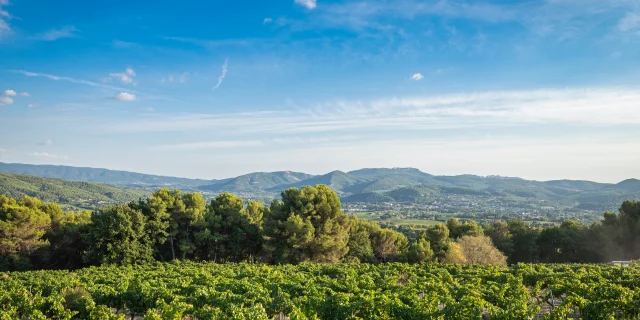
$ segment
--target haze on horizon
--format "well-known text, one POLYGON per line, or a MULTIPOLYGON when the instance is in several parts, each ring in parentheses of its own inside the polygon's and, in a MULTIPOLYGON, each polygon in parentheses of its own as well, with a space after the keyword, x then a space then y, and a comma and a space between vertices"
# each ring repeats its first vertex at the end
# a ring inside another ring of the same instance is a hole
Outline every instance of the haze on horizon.
POLYGON ((226 178, 257 171, 297 171, 315 174, 372 167, 413 167, 434 175, 470 174, 511 176, 537 180, 571 179, 613 182, 640 177, 640 2, 632 0, 461 1, 447 0, 422 1, 410 0, 384 1, 281 0, 240 3, 217 1, 93 2, 74 0, 59 3, 43 0, 0 0, 0 162, 94 167, 189 178, 226 178))

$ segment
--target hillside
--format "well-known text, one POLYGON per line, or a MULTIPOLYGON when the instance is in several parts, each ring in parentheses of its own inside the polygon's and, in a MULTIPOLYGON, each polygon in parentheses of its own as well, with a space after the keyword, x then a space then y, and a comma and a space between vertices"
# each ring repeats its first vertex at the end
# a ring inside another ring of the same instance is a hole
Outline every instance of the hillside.
POLYGON ((340 195, 346 193, 348 188, 355 185, 369 181, 364 178, 355 177, 347 173, 340 171, 334 171, 327 174, 313 177, 292 184, 282 185, 271 188, 272 191, 281 191, 291 187, 298 188, 308 185, 312 185, 323 184, 328 186, 334 190, 340 195))
POLYGON ((92 183, 81 181, 69 181, 24 175, 20 175, 0 172, 0 194, 19 199, 26 195, 36 197, 44 201, 51 202, 55 202, 73 208, 91 209, 109 204, 118 204, 128 202, 139 198, 148 196, 148 192, 140 190, 128 190, 117 187, 99 183, 92 183))
POLYGON ((0 162, 0 172, 2 172, 68 180, 73 181, 81 181, 105 183, 124 187, 147 188, 166 187, 191 189, 202 185, 211 184, 219 181, 204 180, 172 177, 152 175, 96 168, 76 167, 48 165, 37 165, 10 163, 6 163, 0 162))
POLYGON ((221 182, 213 184, 200 186, 199 189, 204 191, 223 192, 229 192, 244 193, 254 191, 258 191, 270 189, 278 186, 297 183, 312 178, 312 175, 296 172, 286 171, 284 172, 277 172, 267 173, 263 172, 247 174, 221 182))

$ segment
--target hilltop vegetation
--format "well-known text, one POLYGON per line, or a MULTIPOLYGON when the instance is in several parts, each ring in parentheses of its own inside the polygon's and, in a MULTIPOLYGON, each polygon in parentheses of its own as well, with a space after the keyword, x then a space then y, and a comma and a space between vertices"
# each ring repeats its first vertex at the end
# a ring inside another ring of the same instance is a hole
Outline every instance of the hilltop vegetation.
POLYGON ((0 162, 0 172, 28 175, 50 178, 54 178, 75 181, 81 181, 105 183, 123 187, 128 187, 145 188, 143 187, 155 188, 164 186, 178 188, 194 188, 201 185, 212 183, 212 181, 204 180, 170 177, 144 174, 122 171, 94 168, 89 168, 51 165, 35 165, 12 163, 4 163, 0 162))
POLYGON ((80 181, 75 182, 58 179, 51 179, 25 175, 21 175, 5 173, 0 172, 0 194, 10 197, 18 199, 28 196, 35 197, 47 202, 53 202, 61 204, 66 207, 88 209, 92 209, 110 204, 114 204, 128 202, 148 195, 150 193, 139 190, 130 190, 99 183, 91 183, 80 181))
POLYGON ((201 193, 161 189, 146 198, 124 204, 112 205, 92 211, 63 213, 59 206, 26 196, 19 200, 0 195, 0 270, 17 270, 34 268, 77 268, 89 265, 113 264, 126 265, 156 261, 191 260, 225 262, 257 261, 277 264, 361 262, 375 263, 399 261, 408 262, 438 262, 481 265, 503 265, 524 262, 600 262, 618 259, 635 259, 640 257, 640 237, 636 231, 640 226, 640 202, 625 201, 619 209, 619 214, 605 213, 603 222, 585 225, 575 221, 565 221, 559 226, 541 228, 526 224, 520 220, 501 221, 480 225, 473 221, 460 221, 452 217, 447 222, 416 228, 385 228, 376 223, 351 217, 344 213, 338 195, 325 185, 286 189, 279 199, 268 206, 253 200, 245 203, 241 197, 224 192, 208 203, 201 193))

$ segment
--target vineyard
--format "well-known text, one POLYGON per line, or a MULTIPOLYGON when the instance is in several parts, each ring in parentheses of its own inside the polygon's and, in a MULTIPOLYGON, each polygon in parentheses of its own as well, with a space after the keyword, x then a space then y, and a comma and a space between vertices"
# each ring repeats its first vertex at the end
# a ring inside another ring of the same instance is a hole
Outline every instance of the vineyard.
POLYGON ((598 265, 542 265, 518 264, 510 268, 424 264, 339 264, 335 265, 311 264, 270 266, 258 264, 226 264, 183 262, 175 262, 122 267, 110 266, 93 267, 72 271, 37 271, 0 273, 0 319, 317 319, 561 319, 572 318, 595 319, 636 319, 640 312, 640 268, 635 266, 626 268, 598 265))

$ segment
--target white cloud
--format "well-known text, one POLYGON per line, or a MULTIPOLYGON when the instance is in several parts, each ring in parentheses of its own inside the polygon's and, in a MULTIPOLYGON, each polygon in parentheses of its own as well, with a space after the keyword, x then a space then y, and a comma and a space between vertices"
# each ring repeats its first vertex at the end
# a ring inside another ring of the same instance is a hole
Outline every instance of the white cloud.
POLYGON ((37 104, 31 104, 27 105, 27 108, 33 108, 37 106, 37 104))
POLYGON ((22 92, 21 94, 20 92, 20 96, 25 97, 30 97, 30 94, 26 92, 22 92))
POLYGON ((5 90, 4 94, 7 96, 15 96, 17 95, 16 91, 12 90, 5 90))
POLYGON ((0 96, 0 106, 9 105, 13 104, 14 102, 15 101, 11 98, 7 96, 0 96))
POLYGON ((121 101, 134 101, 136 100, 136 96, 133 94, 125 92, 121 92, 115 96, 115 99, 121 101))
POLYGON ((58 155, 45 152, 32 152, 27 154, 30 156, 37 157, 41 157, 55 159, 69 159, 69 157, 64 155, 58 155))
POLYGON ((53 41, 64 38, 68 38, 77 37, 76 33, 78 30, 73 26, 67 26, 57 29, 53 29, 36 35, 31 38, 44 41, 53 41))
POLYGON ((317 1, 315 0, 294 0, 295 3, 303 6, 309 9, 315 9, 317 6, 317 1))
POLYGON ((124 72, 118 73, 110 73, 108 79, 107 77, 106 81, 117 80, 125 84, 137 85, 133 78, 137 75, 136 74, 135 72, 132 68, 128 67, 124 72))
POLYGON ((205 142, 186 143, 178 144, 162 145, 149 147, 149 150, 158 151, 167 151, 190 150, 202 150, 209 149, 232 148, 255 147, 264 145, 264 143, 260 141, 209 141, 205 142))
POLYGON ((53 145, 53 144, 52 140, 48 139, 43 142, 38 145, 45 146, 49 146, 53 145))
POLYGON ((268 24, 273 22, 273 19, 271 18, 264 18, 263 23, 264 24, 268 24))
POLYGON ((219 78, 218 79, 217 83, 214 87, 213 89, 218 89, 223 82, 226 77, 228 70, 228 59, 225 59, 225 61, 222 67, 222 72, 219 78))
POLYGON ((413 80, 418 81, 423 79, 425 77, 420 73, 416 73, 412 75, 410 79, 413 80))
POLYGON ((639 28, 640 26, 640 14, 635 12, 628 12, 623 19, 621 19, 618 25, 618 29, 621 31, 628 31, 639 28))

